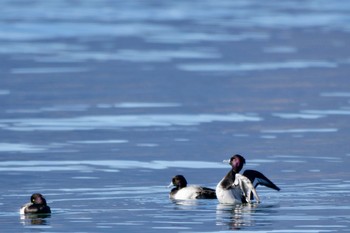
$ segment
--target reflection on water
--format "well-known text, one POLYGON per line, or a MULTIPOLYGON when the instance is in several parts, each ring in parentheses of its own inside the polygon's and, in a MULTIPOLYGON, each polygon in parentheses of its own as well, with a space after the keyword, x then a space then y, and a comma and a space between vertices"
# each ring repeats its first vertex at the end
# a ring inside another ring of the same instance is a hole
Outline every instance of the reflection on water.
POLYGON ((26 226, 35 225, 43 225, 39 228, 44 228, 44 229, 48 228, 52 228, 49 225, 49 221, 48 221, 51 216, 51 214, 28 214, 24 215, 20 215, 21 223, 26 226))
POLYGON ((243 228, 250 227, 255 225, 253 216, 256 210, 257 206, 248 204, 246 205, 234 205, 236 206, 219 204, 217 205, 216 214, 216 219, 217 225, 222 225, 226 226, 230 230, 238 230, 243 228))
POLYGON ((182 105, 178 103, 143 103, 134 103, 128 102, 130 103, 119 103, 114 105, 114 107, 119 108, 155 108, 172 107, 179 107, 182 105))
POLYGON ((269 47, 264 49, 264 52, 269 53, 293 53, 297 52, 297 49, 295 47, 291 47, 285 46, 284 47, 280 46, 278 47, 269 47))
POLYGON ((350 97, 350 92, 328 92, 324 93, 319 94, 324 97, 350 97))
POLYGON ((227 165, 219 162, 199 161, 163 161, 159 160, 148 162, 144 162, 132 160, 80 160, 62 161, 64 160, 54 161, 25 160, 23 161, 0 161, 0 171, 23 171, 28 172, 32 171, 34 172, 39 171, 43 172, 44 171, 66 171, 70 170, 75 171, 106 171, 108 172, 112 170, 117 171, 120 169, 156 169, 181 168, 203 169, 220 168, 227 168, 227 165))
POLYGON ((92 130, 105 129, 109 130, 118 128, 131 127, 159 127, 182 126, 196 126, 204 123, 219 122, 229 122, 262 121, 261 117, 241 114, 236 114, 235 113, 222 115, 216 114, 157 114, 153 115, 149 114, 109 116, 89 116, 70 118, 52 119, 46 118, 29 119, 25 118, 21 119, 0 119, 0 129, 15 131, 34 131, 41 130, 45 131, 47 130, 56 131, 79 130, 92 130))
MULTIPOLYGON (((105 108, 103 109, 112 108, 124 108, 128 109, 139 108, 162 108, 179 107, 182 105, 179 103, 160 103, 138 102, 123 102, 125 103, 107 104, 103 104, 103 103, 92 106, 86 104, 72 105, 60 105, 47 107, 43 107, 36 109, 8 109, 7 108, 6 113, 21 113, 25 114, 34 113, 57 112, 70 112, 70 111, 74 112, 87 111, 91 109, 92 108, 105 108)), ((9 92, 3 91, 4 94, 9 94, 9 92)), ((0 93, 1 95, 1 91, 0 89, 0 93)))
POLYGON ((349 135, 350 98, 348 72, 349 61, 350 1, 337 0, 235 1, 224 0, 128 1, 91 0, 87 1, 1 0, 0 29, 0 172, 2 191, 0 195, 0 230, 7 232, 164 232, 230 232, 237 229, 243 232, 294 232, 303 233, 326 232, 347 232, 350 226, 349 135), (247 169, 265 170, 282 188, 282 192, 272 192, 259 185, 258 190, 262 204, 230 206, 219 205, 217 200, 170 201, 165 186, 174 173, 186 173, 195 182, 214 187, 229 168, 220 162, 232 153, 247 154, 247 169), (18 211, 24 196, 39 191, 45 194, 53 212, 49 218, 19 216, 18 211))
POLYGON ((213 72, 217 72, 240 71, 262 71, 266 70, 287 69, 296 69, 315 68, 313 67, 320 68, 336 68, 338 64, 334 63, 325 61, 288 61, 284 62, 259 63, 254 64, 252 63, 241 64, 223 63, 205 63, 187 64, 179 65, 179 69, 187 71, 192 71, 213 72))
POLYGON ((308 114, 322 114, 327 116, 328 115, 350 115, 350 110, 348 109, 341 110, 341 109, 339 110, 305 110, 304 112, 308 114))
POLYGON ((293 129, 275 130, 263 130, 262 133, 326 133, 337 132, 338 130, 339 129, 331 128, 324 128, 310 129, 304 128, 306 129, 293 129))
POLYGON ((36 152, 36 153, 40 152, 44 152, 46 149, 46 148, 42 146, 38 146, 26 144, 19 143, 21 144, 11 143, 0 143, 0 152, 17 152, 32 153, 36 152))
POLYGON ((273 116, 279 117, 285 119, 318 119, 326 116, 322 115, 311 114, 301 113, 274 113, 273 116))
POLYGON ((16 74, 40 74, 59 73, 68 73, 81 72, 85 72, 89 70, 87 68, 71 67, 41 67, 39 68, 20 68, 12 69, 11 73, 16 74))
POLYGON ((301 111, 298 113, 274 113, 271 115, 285 119, 309 119, 309 120, 322 118, 327 117, 333 115, 337 115, 341 116, 346 115, 350 115, 350 110, 347 108, 343 109, 329 110, 305 110, 301 111))
POLYGON ((0 95, 6 95, 10 94, 10 91, 8 90, 1 90, 0 88, 0 95))

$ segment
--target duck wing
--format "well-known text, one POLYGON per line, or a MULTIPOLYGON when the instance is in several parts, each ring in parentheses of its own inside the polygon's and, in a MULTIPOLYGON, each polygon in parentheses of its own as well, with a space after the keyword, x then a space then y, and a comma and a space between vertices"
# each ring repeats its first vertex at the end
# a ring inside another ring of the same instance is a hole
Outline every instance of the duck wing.
POLYGON ((255 170, 245 170, 243 174, 245 176, 253 183, 255 188, 259 185, 262 185, 278 191, 280 191, 280 188, 277 186, 270 180, 264 175, 261 173, 255 170))
POLYGON ((251 181, 245 176, 237 173, 236 176, 236 180, 234 185, 238 183, 239 184, 235 186, 237 187, 238 186, 241 192, 241 196, 243 193, 243 195, 241 198, 244 202, 251 203, 251 201, 253 198, 253 196, 258 203, 260 202, 260 199, 251 181))
POLYGON ((199 191, 197 192, 198 194, 199 195, 195 198, 198 199, 214 199, 218 198, 216 196, 216 191, 213 189, 205 187, 200 187, 199 191))

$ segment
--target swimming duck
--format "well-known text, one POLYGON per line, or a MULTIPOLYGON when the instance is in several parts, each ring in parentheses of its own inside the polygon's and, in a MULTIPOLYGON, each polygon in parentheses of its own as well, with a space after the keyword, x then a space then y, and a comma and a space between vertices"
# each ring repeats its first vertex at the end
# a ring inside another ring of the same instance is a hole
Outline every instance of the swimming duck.
POLYGON ((253 196, 257 202, 260 202, 260 199, 256 191, 256 187, 259 185, 263 185, 270 188, 274 189, 278 191, 281 189, 278 187, 263 174, 255 170, 248 170, 244 171, 243 175, 239 174, 243 167, 245 160, 243 156, 236 154, 230 158, 229 163, 232 167, 232 168, 222 180, 217 184, 216 191, 217 197, 220 203, 227 204, 232 204, 251 203, 253 196))
POLYGON ((182 175, 177 175, 172 178, 172 182, 170 183, 169 187, 176 186, 171 191, 169 195, 169 198, 177 200, 198 199, 216 199, 216 197, 215 190, 210 188, 194 185, 187 186, 187 182, 184 176, 182 175))
POLYGON ((42 194, 38 193, 34 193, 33 195, 32 193, 30 200, 31 202, 26 204, 22 206, 20 210, 20 214, 47 214, 51 213, 50 207, 47 204, 46 200, 42 194))

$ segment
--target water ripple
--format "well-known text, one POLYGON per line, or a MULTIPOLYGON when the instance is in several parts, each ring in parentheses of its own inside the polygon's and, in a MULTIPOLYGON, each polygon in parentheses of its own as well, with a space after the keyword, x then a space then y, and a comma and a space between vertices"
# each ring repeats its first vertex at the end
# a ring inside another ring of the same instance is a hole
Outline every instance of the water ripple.
POLYGON ((0 161, 0 171, 24 171, 28 172, 45 171, 47 172, 52 171, 65 171, 69 170, 84 171, 106 171, 108 172, 113 171, 117 171, 121 169, 156 169, 179 168, 208 169, 211 168, 227 168, 227 165, 221 163, 202 161, 169 161, 157 160, 149 162, 145 162, 130 160, 81 160, 77 161, 71 160, 54 161, 34 160, 28 160, 24 161, 0 161))
POLYGON ((63 118, 51 119, 47 118, 19 119, 0 119, 0 129, 15 131, 29 131, 38 130, 45 131, 49 130, 56 131, 79 130, 90 130, 103 129, 108 130, 129 127, 157 127, 184 126, 193 126, 205 123, 218 122, 251 122, 262 121, 261 117, 233 113, 224 115, 214 114, 179 114, 137 115, 104 116, 90 116, 71 118, 63 118))
POLYGON ((339 130, 336 128, 300 128, 298 129, 287 129, 263 130, 260 132, 265 133, 331 133, 336 132, 339 130))
POLYGON ((188 71, 216 72, 225 71, 223 72, 232 71, 251 71, 262 70, 262 71, 266 70, 289 69, 295 69, 318 68, 336 68, 337 64, 333 62, 323 61, 305 61, 298 60, 294 61, 277 62, 261 63, 245 63, 241 64, 227 63, 202 63, 184 64, 178 65, 178 69, 188 71))

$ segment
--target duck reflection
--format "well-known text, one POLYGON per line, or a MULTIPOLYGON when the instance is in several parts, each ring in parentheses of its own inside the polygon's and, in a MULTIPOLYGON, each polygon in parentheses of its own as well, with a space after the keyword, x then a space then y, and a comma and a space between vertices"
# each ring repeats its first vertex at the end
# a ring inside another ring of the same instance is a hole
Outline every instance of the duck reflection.
POLYGON ((255 212, 258 205, 257 204, 231 205, 227 205, 219 204, 217 205, 216 214, 216 219, 217 225, 227 225, 230 230, 238 230, 242 228, 243 227, 253 226, 254 224, 254 219, 252 215, 255 212))
POLYGON ((196 199, 194 200, 171 200, 172 203, 175 204, 174 207, 175 210, 196 210, 201 206, 210 206, 211 203, 206 202, 203 200, 201 201, 196 199))
POLYGON ((48 221, 47 221, 51 216, 51 214, 25 214, 27 215, 22 215, 20 216, 21 222, 24 225, 48 225, 48 221))

